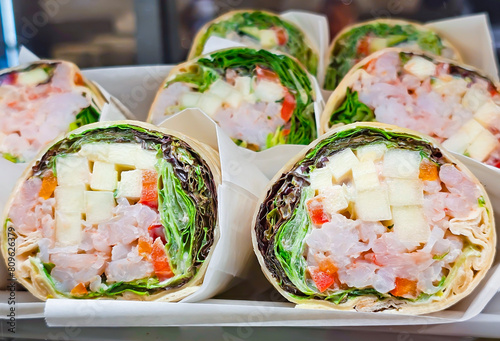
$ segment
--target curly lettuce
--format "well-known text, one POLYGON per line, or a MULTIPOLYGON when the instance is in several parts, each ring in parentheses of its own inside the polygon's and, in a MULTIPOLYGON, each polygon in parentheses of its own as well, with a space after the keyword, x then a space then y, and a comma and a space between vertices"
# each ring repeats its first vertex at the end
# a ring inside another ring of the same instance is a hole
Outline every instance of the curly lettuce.
POLYGON ((308 45, 304 33, 297 27, 293 24, 282 19, 276 15, 259 11, 243 11, 234 13, 231 17, 224 20, 214 22, 209 26, 199 40, 198 44, 193 48, 195 49, 194 56, 200 56, 209 37, 214 36, 225 38, 229 33, 233 32, 241 36, 245 36, 258 41, 258 30, 280 28, 285 30, 288 38, 285 45, 275 47, 281 51, 290 54, 296 58, 313 74, 317 74, 318 62, 318 56, 308 45))

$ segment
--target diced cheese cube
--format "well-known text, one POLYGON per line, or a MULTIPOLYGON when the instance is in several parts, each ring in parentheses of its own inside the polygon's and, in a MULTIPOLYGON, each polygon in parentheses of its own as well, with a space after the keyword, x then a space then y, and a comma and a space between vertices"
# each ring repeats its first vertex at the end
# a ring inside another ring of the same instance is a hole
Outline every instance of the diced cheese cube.
POLYGON ((472 142, 477 136, 485 131, 485 128, 475 120, 471 119, 465 123, 460 129, 460 131, 464 132, 468 137, 469 142, 472 142))
POLYGON ((130 171, 125 171, 121 172, 121 179, 118 184, 117 189, 117 197, 124 197, 132 200, 136 200, 140 198, 142 191, 142 170, 132 170, 130 171))
POLYGON ((423 182, 418 179, 417 180, 397 179, 390 179, 387 181, 389 197, 389 201, 390 205, 395 206, 418 205, 423 204, 423 182))
POLYGON ((43 70, 43 68, 39 67, 41 68, 36 68, 29 71, 17 73, 17 83, 23 85, 30 86, 37 85, 43 83, 45 83, 49 78, 49 77, 48 73, 43 70))
POLYGON ((323 206, 326 211, 331 214, 339 212, 346 209, 348 206, 348 201, 345 196, 344 188, 339 185, 331 185, 328 187, 324 188, 319 191, 321 195, 325 198, 323 201, 323 206))
POLYGON ((263 79, 257 82, 255 86, 255 95, 257 99, 266 102, 275 102, 281 100, 285 95, 284 89, 280 83, 274 81, 270 81, 263 79))
POLYGON ((155 166, 158 161, 157 152, 158 151, 146 150, 142 148, 137 148, 132 155, 132 156, 134 160, 134 164, 137 169, 144 169, 155 170, 155 166))
POLYGON ((78 153, 79 156, 84 157, 92 161, 100 161, 114 163, 108 160, 109 148, 110 144, 102 142, 96 142, 94 143, 87 143, 82 145, 78 153))
POLYGON ((451 151, 461 154, 463 154, 469 145, 470 143, 468 134, 462 131, 458 131, 442 143, 443 147, 451 151))
POLYGON ((64 155, 56 157, 56 175, 58 184, 62 186, 71 186, 77 184, 84 183, 88 183, 90 179, 90 174, 89 161, 84 157, 73 155, 64 155))
POLYGON ((363 191, 378 188, 380 184, 377 170, 373 161, 363 161, 355 165, 352 169, 353 178, 357 191, 363 191))
POLYGON ((224 102, 228 104, 232 107, 234 108, 238 108, 243 100, 243 95, 239 92, 235 90, 232 90, 227 97, 224 98, 224 102))
POLYGON ((330 187, 332 184, 332 175, 330 170, 327 166, 322 168, 318 168, 311 172, 310 176, 310 180, 311 184, 310 187, 315 190, 318 190, 330 187))
POLYGON ((99 161, 132 167, 134 166, 134 159, 130 156, 140 147, 138 144, 128 143, 113 143, 97 142, 95 143, 88 143, 83 145, 78 154, 84 156, 93 161, 99 161))
POLYGON ((490 95, 481 85, 477 84, 473 84, 467 91, 463 97, 461 103, 464 107, 469 109, 473 112, 475 112, 485 103, 490 99, 490 95))
POLYGON ((56 221, 55 222, 55 232, 56 246, 62 246, 77 245, 81 243, 82 237, 82 222, 81 213, 77 212, 62 212, 56 211, 55 214, 56 221))
POLYGON ((208 91, 210 93, 220 98, 224 99, 233 91, 233 87, 222 79, 218 79, 211 85, 208 91))
POLYGON ((387 146, 383 143, 378 143, 376 144, 372 144, 363 146, 356 149, 356 154, 359 160, 362 161, 377 161, 383 158, 384 155, 387 150, 387 146))
POLYGON ((197 92, 188 92, 183 94, 180 98, 180 104, 182 108, 190 108, 197 107, 202 94, 197 92))
POLYGON ((392 214, 394 227, 393 228, 399 240, 404 243, 426 243, 430 235, 430 227, 424 215, 422 206, 414 206, 396 206, 392 207, 392 214))
POLYGON ((406 71, 413 75, 422 80, 435 74, 436 72, 436 66, 433 62, 428 60, 425 58, 418 56, 413 56, 403 67, 406 71))
POLYGON ((75 212, 80 213, 84 212, 84 197, 85 185, 82 183, 71 186, 57 186, 54 193, 56 204, 56 210, 62 212, 75 212))
POLYGON ((499 143, 496 137, 492 133, 485 129, 482 133, 477 136, 469 146, 466 151, 470 156, 472 158, 478 160, 482 162, 486 160, 493 151, 498 147, 499 143))
POLYGON ((275 31, 271 29, 265 29, 263 30, 259 30, 260 42, 260 43, 264 49, 272 48, 278 45, 278 40, 277 35, 275 31))
POLYGON ((491 100, 489 100, 480 107, 478 109, 474 115, 474 119, 480 123, 486 128, 491 125, 494 121, 498 121, 500 118, 500 107, 491 100))
POLYGON ((353 167, 359 163, 359 160, 350 148, 347 148, 329 157, 329 161, 327 165, 330 169, 333 176, 336 181, 340 181, 344 176, 348 175, 353 167))
POLYGON ((357 192, 357 195, 355 205, 355 211, 358 218, 367 221, 379 221, 390 220, 392 217, 386 188, 380 187, 381 188, 365 191, 357 192))
POLYGON ((95 161, 93 167, 93 169, 91 177, 90 186, 92 190, 114 191, 116 189, 118 178, 118 173, 115 168, 115 165, 107 162, 95 161))
POLYGON ((244 76, 242 77, 236 77, 235 80, 235 88, 245 97, 249 95, 252 91, 252 78, 248 76, 244 76))
POLYGON ((221 98, 210 93, 203 93, 198 103, 198 107, 208 115, 213 116, 216 112, 222 105, 223 100, 221 98))
MULTIPOLYGON (((131 156, 135 154, 137 150, 141 149, 140 145, 131 143, 114 143, 112 144, 108 144, 108 148, 107 162, 112 163, 119 166, 124 166, 135 167, 135 158, 131 156)), ((105 159, 101 161, 106 161, 105 159)))
POLYGON ((106 220, 112 218, 112 210, 115 206, 115 200, 112 192, 104 191, 85 191, 85 205, 86 221, 93 224, 101 222, 106 220))
POLYGON ((419 170, 421 158, 420 153, 416 151, 405 150, 401 149, 393 149, 391 148, 385 153, 383 163, 383 175, 387 177, 415 179, 418 178, 420 170, 419 170))
POLYGON ((464 153, 469 146, 479 135, 483 133, 488 132, 483 126, 474 119, 471 119, 465 123, 454 135, 450 136, 450 138, 443 142, 443 146, 448 149, 455 152, 460 153, 464 153))

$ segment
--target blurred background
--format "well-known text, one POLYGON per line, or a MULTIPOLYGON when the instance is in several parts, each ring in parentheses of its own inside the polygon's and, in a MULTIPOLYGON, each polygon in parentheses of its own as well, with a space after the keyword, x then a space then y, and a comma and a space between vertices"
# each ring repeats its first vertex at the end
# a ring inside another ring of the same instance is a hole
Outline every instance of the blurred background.
POLYGON ((206 22, 230 10, 241 8, 261 8, 278 12, 293 9, 324 13, 329 18, 331 38, 347 24, 378 17, 395 17, 426 21, 487 11, 491 20, 497 55, 500 51, 500 1, 488 0, 283 0, 105 0, 0 0, 1 26, 0 67, 16 64, 18 47, 24 45, 41 57, 63 59, 75 62, 82 68, 115 65, 176 63, 185 59, 195 33, 206 22))

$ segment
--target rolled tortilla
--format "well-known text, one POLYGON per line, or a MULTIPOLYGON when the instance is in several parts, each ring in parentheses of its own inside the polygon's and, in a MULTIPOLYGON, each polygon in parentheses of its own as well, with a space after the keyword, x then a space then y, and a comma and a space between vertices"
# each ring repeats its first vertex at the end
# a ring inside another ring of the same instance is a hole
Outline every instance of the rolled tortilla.
POLYGON ((200 56, 203 52, 204 47, 207 41, 211 36, 215 36, 239 42, 256 49, 265 49, 279 51, 290 55, 298 59, 308 70, 312 75, 317 75, 319 59, 319 51, 316 50, 308 37, 300 27, 274 13, 260 10, 237 10, 228 12, 209 22, 202 27, 195 36, 188 58, 191 59, 200 56))
POLYGON ((1 248, 5 261, 15 263, 15 278, 39 299, 58 298, 107 298, 139 300, 177 301, 193 293, 200 287, 218 237, 217 190, 221 180, 218 156, 216 152, 194 140, 176 132, 135 121, 116 121, 89 125, 80 128, 56 141, 31 164, 19 181, 5 209, 2 220, 1 248))
POLYGON ((32 160, 46 144, 61 134, 77 128, 83 125, 99 121, 102 108, 107 101, 98 88, 90 81, 83 77, 77 66, 67 61, 41 60, 32 63, 4 70, 0 74, 0 123, 0 153, 2 157, 13 162, 26 162, 32 160))
POLYGON ((296 60, 286 55, 280 55, 264 50, 257 50, 246 48, 231 48, 206 55, 179 65, 172 70, 158 92, 149 114, 148 121, 159 125, 165 118, 186 108, 198 108, 202 110, 218 123, 221 127, 238 145, 257 151, 272 147, 279 144, 308 144, 317 136, 314 104, 316 100, 315 81, 296 60))
POLYGON ((500 145, 497 134, 500 129, 500 97, 498 84, 484 75, 476 69, 450 60, 423 54, 395 49, 387 49, 373 54, 356 65, 348 74, 330 97, 321 118, 321 131, 325 132, 336 124, 360 121, 378 121, 413 129, 437 139, 447 149, 496 167, 500 166, 500 145))
POLYGON ((460 55, 457 49, 443 37, 433 30, 418 23, 410 21, 397 19, 377 19, 346 27, 336 35, 329 48, 329 65, 326 72, 324 88, 328 90, 334 90, 351 68, 358 62, 372 53, 388 47, 397 47, 417 51, 423 51, 454 60, 461 61, 460 55))
POLYGON ((468 169, 429 137, 410 130, 389 125, 363 122, 338 127, 320 138, 291 160, 270 182, 254 218, 252 237, 255 252, 266 277, 285 298, 304 307, 364 311, 381 311, 409 314, 423 314, 445 309, 471 293, 485 275, 492 263, 495 250, 496 238, 492 208, 486 192, 480 183, 468 169))

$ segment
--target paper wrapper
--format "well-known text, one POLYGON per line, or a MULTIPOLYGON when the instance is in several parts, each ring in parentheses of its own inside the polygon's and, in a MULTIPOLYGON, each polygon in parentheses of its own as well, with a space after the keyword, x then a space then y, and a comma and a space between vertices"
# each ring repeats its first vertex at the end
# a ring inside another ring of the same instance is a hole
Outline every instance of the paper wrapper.
MULTIPOLYGON (((314 50, 318 52, 318 68, 316 76, 321 87, 324 80, 328 58, 329 32, 327 18, 325 16, 301 11, 289 11, 279 14, 282 18, 295 24, 303 31, 311 43, 314 50)), ((224 39, 219 37, 212 36, 207 41, 203 49, 202 55, 217 50, 237 46, 245 46, 244 44, 237 42, 230 43, 230 40, 224 39)))

